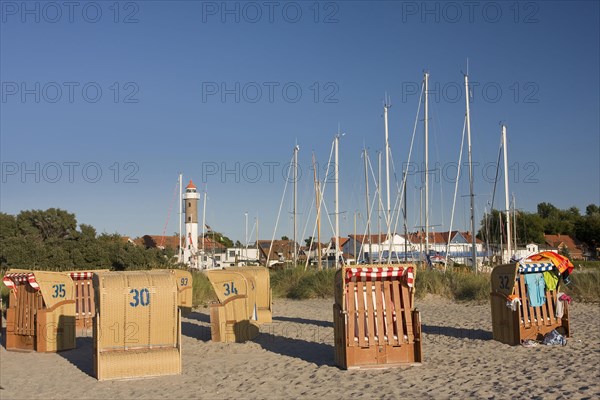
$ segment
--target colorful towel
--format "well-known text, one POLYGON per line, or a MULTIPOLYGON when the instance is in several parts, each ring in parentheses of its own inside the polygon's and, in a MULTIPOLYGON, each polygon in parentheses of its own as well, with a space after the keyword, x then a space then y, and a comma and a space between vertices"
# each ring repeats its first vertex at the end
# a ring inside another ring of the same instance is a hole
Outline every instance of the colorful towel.
POLYGON ((557 285, 559 280, 559 276, 553 271, 544 271, 543 274, 547 290, 552 291, 556 290, 557 285))
POLYGON ((540 306, 544 304, 546 300, 545 291, 545 282, 543 277, 543 273, 530 273, 524 275, 525 281, 527 288, 527 293, 531 307, 536 307, 540 306))
POLYGON ((548 260, 552 262, 561 274, 567 270, 569 276, 573 272, 574 267, 569 259, 554 252, 548 251, 544 251, 529 257, 530 260, 535 261, 541 261, 548 260))

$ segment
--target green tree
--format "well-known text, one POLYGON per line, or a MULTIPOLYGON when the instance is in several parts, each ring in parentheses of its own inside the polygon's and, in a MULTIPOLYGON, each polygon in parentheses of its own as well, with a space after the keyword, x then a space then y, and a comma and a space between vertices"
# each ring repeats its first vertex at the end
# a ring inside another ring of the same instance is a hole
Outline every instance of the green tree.
POLYGON ((544 243, 544 220, 536 213, 518 212, 515 230, 516 228, 517 244, 524 245, 530 243, 544 243))
POLYGON ((599 206, 594 204, 591 204, 586 207, 586 216, 590 216, 596 214, 600 214, 600 208, 599 206))
POLYGON ((84 224, 80 224, 81 237, 85 239, 95 239, 96 237, 96 229, 90 225, 84 224))
POLYGON ((16 218, 12 215, 0 212, 0 240, 3 240, 12 237, 16 236, 17 230, 16 218))
POLYGON ((545 219, 549 219, 558 216, 558 214, 559 210, 553 205, 549 203, 544 202, 537 204, 537 212, 539 216, 545 219))
MULTIPOLYGON (((581 218, 581 222, 575 227, 575 237, 579 240, 587 245, 593 253, 600 245, 600 209, 597 205, 591 204, 586 207, 586 215, 581 218)), ((596 256, 600 256, 597 253, 596 256)))
POLYGON ((212 231, 205 234, 205 237, 207 237, 218 242, 224 246, 228 248, 234 247, 234 243, 230 238, 226 236, 221 233, 214 231, 212 231))
POLYGON ((19 232, 24 235, 29 235, 36 236, 44 240, 55 238, 65 239, 73 236, 76 231, 77 224, 75 215, 60 209, 55 208, 51 208, 47 210, 29 210, 20 212, 16 219, 19 232))
POLYGON ((308 238, 304 240, 305 242, 306 247, 309 247, 311 243, 311 242, 316 243, 316 239, 315 239, 311 236, 308 237, 308 238))

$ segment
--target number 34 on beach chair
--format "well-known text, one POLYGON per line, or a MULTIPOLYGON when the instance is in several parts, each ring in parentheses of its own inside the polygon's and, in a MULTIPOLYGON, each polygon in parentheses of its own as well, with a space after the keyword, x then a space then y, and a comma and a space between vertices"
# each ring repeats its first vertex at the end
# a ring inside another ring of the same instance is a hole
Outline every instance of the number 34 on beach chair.
POLYGON ((335 348, 335 364, 344 369, 357 368, 382 368, 411 365, 422 361, 421 345, 421 327, 419 311, 413 310, 414 282, 415 267, 411 265, 378 266, 347 267, 337 272, 335 279, 334 328, 335 348))

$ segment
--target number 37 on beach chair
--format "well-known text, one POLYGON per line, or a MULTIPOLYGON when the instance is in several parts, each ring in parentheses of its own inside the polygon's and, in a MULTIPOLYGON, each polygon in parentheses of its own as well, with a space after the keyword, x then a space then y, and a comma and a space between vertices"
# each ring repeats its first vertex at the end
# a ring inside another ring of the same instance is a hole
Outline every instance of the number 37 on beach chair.
POLYGON ((334 316, 335 364, 344 369, 359 368, 383 368, 410 365, 421 362, 421 326, 419 312, 413 309, 415 267, 411 265, 375 265, 356 268, 345 267, 337 272, 335 279, 335 303, 333 307, 334 316))

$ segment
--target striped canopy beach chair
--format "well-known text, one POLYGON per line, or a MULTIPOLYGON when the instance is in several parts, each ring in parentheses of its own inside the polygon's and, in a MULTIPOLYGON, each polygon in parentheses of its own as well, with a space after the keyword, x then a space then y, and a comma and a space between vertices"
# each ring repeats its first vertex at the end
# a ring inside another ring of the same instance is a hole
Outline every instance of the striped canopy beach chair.
POLYGON ((335 364, 344 369, 374 367, 379 368, 408 365, 421 362, 421 328, 419 311, 413 309, 414 283, 415 266, 410 265, 374 265, 355 268, 346 267, 338 271, 335 278, 335 303, 333 307, 334 316, 335 364))
POLYGON ((67 273, 36 271, 10 270, 3 278, 3 283, 10 289, 9 302, 7 310, 6 345, 6 350, 19 350, 45 352, 54 352, 75 348, 75 304, 73 282, 67 273))

